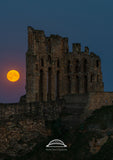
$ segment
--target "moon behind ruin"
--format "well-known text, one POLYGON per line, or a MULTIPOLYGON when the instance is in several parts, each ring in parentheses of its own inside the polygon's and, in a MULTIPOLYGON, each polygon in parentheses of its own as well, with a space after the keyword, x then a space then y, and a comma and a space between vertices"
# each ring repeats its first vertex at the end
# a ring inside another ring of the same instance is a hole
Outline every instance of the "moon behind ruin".
POLYGON ((10 70, 7 74, 7 79, 11 82, 17 82, 18 81, 20 77, 20 73, 16 70, 10 70))

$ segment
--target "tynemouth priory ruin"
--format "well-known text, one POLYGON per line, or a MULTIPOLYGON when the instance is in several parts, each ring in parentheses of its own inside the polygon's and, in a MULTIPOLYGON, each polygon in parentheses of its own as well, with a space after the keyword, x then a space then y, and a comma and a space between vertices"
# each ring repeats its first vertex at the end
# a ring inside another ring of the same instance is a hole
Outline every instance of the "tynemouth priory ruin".
POLYGON ((47 122, 51 122, 55 120, 60 119, 63 126, 68 130, 73 130, 86 118, 95 110, 105 106, 113 105, 113 92, 104 92, 104 86, 101 67, 101 60, 99 56, 92 52, 89 53, 89 48, 85 46, 82 52, 80 43, 72 43, 72 52, 69 51, 68 42, 68 38, 57 35, 50 35, 48 38, 45 34, 43 30, 36 30, 31 27, 28 27, 28 48, 26 54, 26 95, 20 97, 20 101, 17 103, 12 103, 6 104, 0 103, 0 153, 4 153, 9 155, 14 156, 20 155, 20 149, 22 154, 26 154, 32 150, 36 144, 36 139, 40 139, 39 135, 46 137, 51 134, 47 127, 47 122))
MULTIPOLYGON (((17 114, 26 113, 30 111, 29 106, 34 106, 34 110, 38 108, 32 104, 37 103, 43 114, 44 109, 47 111, 49 107, 45 107, 44 105, 53 103, 53 108, 51 106, 51 112, 56 112, 56 114, 59 109, 62 113, 62 109, 57 106, 59 106, 57 102, 63 101, 63 105, 70 110, 72 106, 72 108, 78 111, 82 104, 84 106, 82 110, 94 110, 100 108, 101 106, 113 104, 113 92, 104 92, 104 85, 102 76, 101 65, 101 61, 100 57, 93 52, 89 53, 89 48, 85 46, 84 51, 81 51, 81 43, 72 43, 72 52, 69 52, 68 41, 68 37, 62 37, 58 35, 51 35, 48 37, 46 37, 44 31, 40 30, 36 30, 29 26, 28 29, 28 49, 26 53, 26 95, 22 96, 19 103, 9 104, 0 104, 0 119, 4 119, 17 114), (53 109, 56 105, 57 110, 53 109)), ((31 110, 33 111, 33 107, 31 110)))
MULTIPOLYGON (((89 48, 85 47, 84 51, 81 51, 81 43, 72 43, 72 52, 69 52, 68 42, 68 38, 57 35, 50 35, 50 37, 46 37, 44 31, 40 30, 35 30, 31 27, 28 27, 28 50, 26 54, 26 103, 33 102, 41 102, 54 101, 58 99, 67 99, 66 94, 71 99, 71 95, 79 98, 82 97, 87 97, 87 102, 92 103, 88 105, 89 109, 95 109, 104 105, 109 105, 113 103, 113 93, 108 92, 104 92, 104 85, 102 76, 101 65, 101 61, 100 57, 93 52, 89 53, 89 48)), ((79 101, 82 102, 82 99, 79 101)))
POLYGON ((104 90, 104 85, 102 79, 101 65, 101 61, 99 57, 96 54, 92 53, 89 54, 89 48, 85 46, 85 49, 82 53, 81 48, 81 44, 77 43, 78 44, 73 44, 73 51, 69 53, 68 42, 68 38, 62 38, 61 36, 57 35, 51 35, 50 37, 46 37, 43 31, 35 30, 29 26, 28 31, 28 50, 26 54, 26 71, 27 69, 26 76, 26 101, 28 102, 41 101, 56 100, 56 97, 60 99, 64 96, 70 94, 83 94, 93 92, 103 92, 104 90))
POLYGON ((68 37, 62 37, 58 35, 53 35, 53 34, 46 38, 44 31, 40 30, 36 30, 29 26, 28 29, 28 49, 26 53, 26 95, 22 96, 19 103, 9 104, 0 104, 0 119, 2 120, 9 117, 18 114, 30 112, 29 105, 34 107, 30 110, 37 109, 36 104, 38 105, 42 112, 42 116, 45 109, 48 113, 49 104, 53 103, 53 107, 49 111, 57 113, 59 109, 61 113, 62 111, 61 106, 58 110, 60 101, 63 101, 64 108, 68 108, 69 110, 74 109, 78 108, 77 111, 81 108, 86 111, 92 111, 101 107, 101 106, 113 104, 113 92, 104 92, 104 85, 102 76, 101 65, 101 60, 99 56, 92 52, 89 53, 89 48, 85 46, 84 51, 81 51, 81 43, 72 43, 72 52, 69 52, 68 41, 68 37), (52 109, 55 107, 56 109, 52 109))

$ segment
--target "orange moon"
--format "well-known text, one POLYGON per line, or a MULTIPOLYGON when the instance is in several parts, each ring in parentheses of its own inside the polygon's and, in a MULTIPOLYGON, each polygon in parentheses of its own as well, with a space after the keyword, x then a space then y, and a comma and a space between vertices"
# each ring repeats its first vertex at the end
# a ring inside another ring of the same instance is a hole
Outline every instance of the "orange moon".
POLYGON ((19 72, 15 70, 10 70, 7 74, 7 79, 12 82, 15 82, 19 80, 20 76, 19 72))

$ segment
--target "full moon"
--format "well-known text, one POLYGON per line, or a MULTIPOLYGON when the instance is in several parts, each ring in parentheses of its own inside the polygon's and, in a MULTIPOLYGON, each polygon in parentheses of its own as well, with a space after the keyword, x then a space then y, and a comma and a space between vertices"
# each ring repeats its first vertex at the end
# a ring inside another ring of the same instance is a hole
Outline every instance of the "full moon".
POLYGON ((20 76, 19 72, 15 70, 10 70, 7 74, 7 79, 12 82, 15 82, 19 80, 20 76))

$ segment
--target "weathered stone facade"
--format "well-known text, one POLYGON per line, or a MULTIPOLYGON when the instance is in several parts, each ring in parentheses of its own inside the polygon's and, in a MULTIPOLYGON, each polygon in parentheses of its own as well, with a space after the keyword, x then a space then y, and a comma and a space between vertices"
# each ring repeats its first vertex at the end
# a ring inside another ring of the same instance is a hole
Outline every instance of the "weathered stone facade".
POLYGON ((32 27, 28 27, 28 50, 26 54, 26 98, 27 102, 44 101, 52 100, 56 100, 57 98, 61 98, 65 95, 70 94, 81 94, 88 93, 94 91, 103 91, 104 89, 103 80, 102 82, 101 62, 100 57, 93 53, 91 52, 89 55, 89 49, 90 48, 86 47, 84 52, 81 51, 81 45, 77 43, 77 44, 73 43, 73 51, 69 53, 68 42, 68 38, 62 38, 61 36, 57 35, 51 35, 50 37, 46 37, 43 31, 38 30, 34 30, 32 27))

